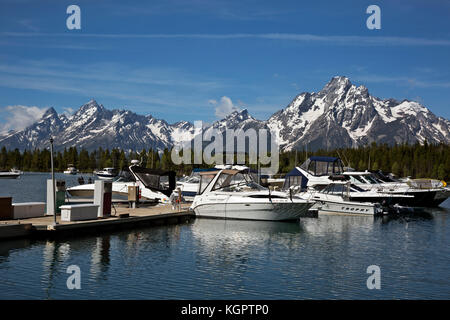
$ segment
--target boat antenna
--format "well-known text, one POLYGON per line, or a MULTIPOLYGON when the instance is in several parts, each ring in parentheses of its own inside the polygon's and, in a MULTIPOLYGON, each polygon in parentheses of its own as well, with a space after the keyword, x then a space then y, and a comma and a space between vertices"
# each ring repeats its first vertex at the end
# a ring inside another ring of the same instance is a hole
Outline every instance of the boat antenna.
POLYGON ((344 157, 347 164, 347 167, 350 167, 350 164, 347 158, 346 157, 346 156, 344 152, 342 153, 344 157))
POLYGON ((306 144, 305 158, 305 162, 308 158, 308 155, 307 157, 308 151, 308 141, 306 144))
MULTIPOLYGON (((346 158, 344 159, 343 158, 340 153, 338 149, 337 151, 339 158, 343 159, 344 160, 346 161, 346 166, 349 167, 349 164, 346 158)), ((345 154, 344 155, 345 157, 345 154)))

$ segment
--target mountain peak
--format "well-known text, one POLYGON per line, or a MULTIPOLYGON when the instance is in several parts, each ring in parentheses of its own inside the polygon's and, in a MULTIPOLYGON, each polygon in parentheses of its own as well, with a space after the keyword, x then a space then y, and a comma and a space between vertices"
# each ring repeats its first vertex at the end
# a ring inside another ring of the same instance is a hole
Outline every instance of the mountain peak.
POLYGON ((229 121, 244 121, 248 119, 252 119, 252 118, 248 112, 248 111, 246 108, 241 110, 236 110, 234 111, 225 118, 224 120, 229 121))
POLYGON ((42 118, 47 118, 51 116, 56 116, 58 115, 56 111, 53 107, 51 107, 47 109, 43 115, 42 118))
POLYGON ((83 114, 87 113, 91 114, 95 113, 100 110, 104 109, 102 105, 99 105, 95 99, 92 99, 87 102, 88 103, 83 104, 77 112, 77 114, 83 114))
POLYGON ((324 89, 327 88, 331 89, 344 88, 351 86, 352 84, 348 77, 342 76, 335 76, 325 85, 324 89))

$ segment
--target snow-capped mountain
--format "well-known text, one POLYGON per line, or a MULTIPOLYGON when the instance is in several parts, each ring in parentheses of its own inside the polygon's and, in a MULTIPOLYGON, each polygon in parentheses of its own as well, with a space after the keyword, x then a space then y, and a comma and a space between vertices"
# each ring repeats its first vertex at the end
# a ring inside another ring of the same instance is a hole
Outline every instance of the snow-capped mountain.
POLYGON ((139 115, 127 110, 109 110, 98 104, 94 99, 82 106, 73 116, 58 115, 54 109, 50 108, 39 121, 25 129, 3 138, 0 143, 8 148, 31 149, 48 147, 50 135, 54 137, 55 145, 58 149, 68 148, 72 146, 89 150, 97 149, 98 147, 107 148, 122 148, 126 150, 138 150, 155 148, 160 150, 173 145, 174 141, 178 141, 184 137, 190 140, 193 136, 193 125, 189 123, 179 123, 170 126, 166 121, 147 116, 139 115))
POLYGON ((410 143, 427 141, 433 143, 450 143, 450 121, 436 116, 430 111, 419 103, 405 100, 401 102, 392 99, 384 100, 371 96, 366 87, 353 85, 347 77, 334 77, 322 90, 316 93, 303 93, 299 95, 284 109, 279 111, 270 117, 266 124, 273 130, 278 133, 279 143, 284 150, 302 148, 307 145, 312 149, 324 148, 331 149, 338 147, 354 147, 372 142, 393 144, 405 142, 410 143))
MULTIPOLYGON (((213 128, 222 132, 226 129, 240 130, 255 129, 270 129, 277 138, 282 150, 301 149, 307 145, 310 150, 321 148, 354 147, 375 141, 379 143, 411 143, 428 141, 430 143, 450 143, 450 121, 435 115, 419 103, 405 100, 400 102, 392 99, 383 100, 370 95, 367 88, 363 86, 355 87, 347 77, 334 77, 322 90, 316 93, 301 92, 286 108, 275 113, 267 120, 263 121, 253 118, 246 109, 233 112, 223 119, 215 122, 203 129, 205 133, 213 128)), ((39 121, 20 131, 12 131, 0 137, 0 147, 24 149, 47 148, 50 135, 55 138, 55 145, 58 149, 74 146, 91 150, 101 147, 106 148, 121 148, 125 150, 138 150, 154 148, 161 150, 181 141, 191 141, 194 137, 194 126, 191 122, 182 121, 172 124, 150 116, 139 115, 127 110, 109 110, 98 104, 94 99, 82 106, 72 116, 60 115, 52 108, 48 109, 39 121)))

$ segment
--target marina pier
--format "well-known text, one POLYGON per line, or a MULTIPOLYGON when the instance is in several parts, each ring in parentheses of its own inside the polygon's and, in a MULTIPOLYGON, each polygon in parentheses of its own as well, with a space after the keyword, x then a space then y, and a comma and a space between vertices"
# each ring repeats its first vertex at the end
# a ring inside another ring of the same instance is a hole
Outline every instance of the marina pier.
POLYGON ((187 206, 182 206, 180 211, 172 209, 172 205, 159 205, 150 207, 131 208, 120 206, 115 208, 115 212, 110 217, 106 217, 93 220, 79 221, 61 221, 61 217, 57 215, 57 224, 54 224, 54 217, 50 215, 39 217, 20 220, 0 220, 0 240, 23 237, 38 238, 70 236, 86 233, 94 233, 106 231, 155 225, 185 223, 194 218, 193 212, 189 211, 187 206))

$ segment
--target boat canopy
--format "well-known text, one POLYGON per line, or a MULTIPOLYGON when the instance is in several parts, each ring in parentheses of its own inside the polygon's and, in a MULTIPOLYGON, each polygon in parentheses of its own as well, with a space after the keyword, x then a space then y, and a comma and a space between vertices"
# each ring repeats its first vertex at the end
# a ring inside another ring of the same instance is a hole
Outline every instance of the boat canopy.
POLYGON ((158 191, 168 196, 169 196, 175 188, 176 182, 176 173, 173 171, 168 171, 156 169, 151 169, 138 166, 130 166, 130 169, 134 174, 144 185, 147 188, 158 191))
POLYGON ((216 171, 219 169, 215 168, 194 168, 193 171, 195 173, 208 172, 212 171, 216 171))
POLYGON ((317 156, 313 156, 304 162, 300 167, 302 169, 315 176, 327 176, 341 174, 344 172, 342 162, 340 158, 333 157, 317 156))
POLYGON ((288 190, 292 187, 299 186, 301 186, 301 189, 306 189, 308 180, 301 172, 297 167, 296 167, 286 174, 285 179, 282 190, 288 190))

